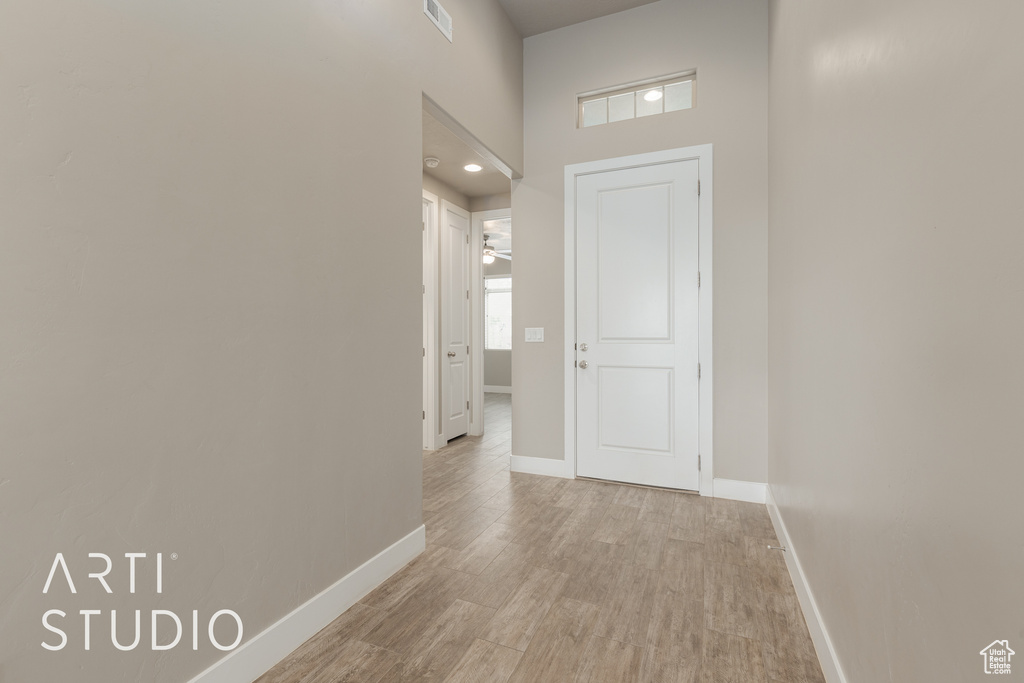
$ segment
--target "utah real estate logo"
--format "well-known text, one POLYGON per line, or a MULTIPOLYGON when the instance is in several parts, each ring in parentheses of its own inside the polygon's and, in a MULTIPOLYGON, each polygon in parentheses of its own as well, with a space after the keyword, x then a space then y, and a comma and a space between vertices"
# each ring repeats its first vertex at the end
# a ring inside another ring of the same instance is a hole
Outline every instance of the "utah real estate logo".
POLYGON ((1011 659, 1015 652, 1009 648, 1008 640, 996 640, 989 645, 984 649, 980 653, 984 659, 984 674, 1011 674, 1011 659))

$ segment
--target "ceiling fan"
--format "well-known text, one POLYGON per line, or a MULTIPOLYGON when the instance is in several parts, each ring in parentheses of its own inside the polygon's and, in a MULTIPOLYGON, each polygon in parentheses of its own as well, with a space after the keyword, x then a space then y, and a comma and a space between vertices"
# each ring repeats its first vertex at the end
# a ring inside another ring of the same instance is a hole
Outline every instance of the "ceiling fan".
POLYGON ((494 263, 495 259, 499 258, 510 261, 512 260, 511 254, 511 250, 506 250, 498 251, 492 248, 488 243, 489 235, 483 234, 484 240, 482 262, 485 264, 490 264, 494 263))

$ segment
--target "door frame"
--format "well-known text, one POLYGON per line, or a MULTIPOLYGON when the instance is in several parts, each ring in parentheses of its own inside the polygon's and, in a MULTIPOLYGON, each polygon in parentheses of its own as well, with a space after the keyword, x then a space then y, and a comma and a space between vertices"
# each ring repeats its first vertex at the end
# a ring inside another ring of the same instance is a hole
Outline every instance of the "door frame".
POLYGON ((484 324, 484 279, 482 259, 483 241, 483 221, 511 217, 511 207, 506 209, 497 209, 471 212, 471 282, 473 283, 471 297, 471 367, 472 371, 471 390, 471 408, 470 435, 479 436, 484 434, 484 361, 485 355, 484 324))
POLYGON ((565 476, 576 477, 576 431, 577 423, 576 378, 577 294, 576 251, 576 180, 578 176, 688 160, 697 160, 700 191, 698 202, 698 270, 700 274, 700 286, 698 291, 698 360, 701 370, 698 397, 698 451, 700 456, 699 493, 705 496, 713 496, 713 376, 712 331, 713 275, 712 271, 713 209, 713 172, 712 143, 694 146, 574 164, 565 166, 564 279, 565 312, 564 325, 565 476))
POLYGON ((439 262, 439 253, 438 230, 440 204, 437 196, 423 189, 422 194, 423 202, 429 204, 428 218, 423 225, 423 352, 423 449, 428 450, 436 450, 444 445, 443 435, 439 429, 439 402, 437 398, 439 389, 438 336, 439 313, 438 308, 439 262))

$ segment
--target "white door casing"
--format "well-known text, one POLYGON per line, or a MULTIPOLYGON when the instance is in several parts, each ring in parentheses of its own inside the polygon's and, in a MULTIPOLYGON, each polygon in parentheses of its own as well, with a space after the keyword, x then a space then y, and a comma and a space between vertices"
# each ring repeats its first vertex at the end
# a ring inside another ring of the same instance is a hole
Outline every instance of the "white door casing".
POLYGON ((567 468, 581 476, 710 493, 711 436, 710 403, 710 150, 708 146, 575 165, 566 168, 566 313, 567 370, 566 383, 566 436, 567 468))
POLYGON ((434 450, 444 445, 440 425, 438 410, 440 391, 439 381, 438 342, 438 274, 439 250, 437 236, 438 213, 439 203, 436 195, 423 190, 423 224, 422 228, 423 242, 423 332, 423 449, 434 450))
POLYGON ((442 389, 442 425, 445 438, 449 440, 467 433, 469 429, 469 407, 471 370, 469 362, 470 327, 470 301, 469 297, 471 277, 470 250, 470 217, 466 211, 446 201, 442 201, 441 216, 441 251, 442 255, 441 282, 442 305, 441 310, 442 341, 441 345, 442 389))
POLYGON ((485 321, 484 312, 483 265, 481 260, 483 244, 484 222, 501 218, 511 218, 511 209, 505 209, 478 211, 471 214, 472 233, 471 238, 471 326, 470 357, 471 361, 470 424, 469 434, 475 436, 484 435, 484 364, 485 352, 484 329, 485 321))

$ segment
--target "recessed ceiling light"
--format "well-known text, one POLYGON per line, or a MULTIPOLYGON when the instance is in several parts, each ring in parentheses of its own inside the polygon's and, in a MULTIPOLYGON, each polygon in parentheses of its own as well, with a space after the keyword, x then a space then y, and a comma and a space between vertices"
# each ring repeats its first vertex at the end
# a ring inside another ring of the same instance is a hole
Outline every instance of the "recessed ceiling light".
POLYGON ((653 102, 658 100, 662 98, 663 94, 660 89, 653 89, 644 94, 644 98, 646 101, 653 102))
POLYGON ((482 166, 475 164, 470 163, 463 167, 468 172, 474 173, 478 172, 482 170, 482 166))
POLYGON ((439 166, 440 161, 435 157, 428 157, 424 159, 425 165, 429 168, 435 168, 439 166))

